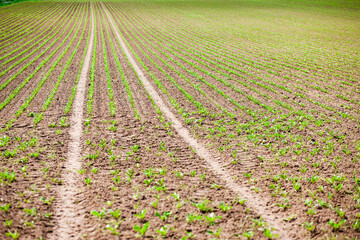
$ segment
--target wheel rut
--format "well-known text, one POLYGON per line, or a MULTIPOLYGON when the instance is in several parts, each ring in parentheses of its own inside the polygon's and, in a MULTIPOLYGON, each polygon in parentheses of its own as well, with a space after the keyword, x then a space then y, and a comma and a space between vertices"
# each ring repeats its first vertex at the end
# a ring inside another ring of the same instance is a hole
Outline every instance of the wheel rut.
POLYGON ((70 138, 66 161, 65 164, 65 173, 62 175, 63 179, 63 185, 58 188, 58 199, 55 204, 55 218, 57 222, 57 225, 49 239, 75 239, 80 238, 81 231, 84 222, 85 210, 74 202, 78 194, 79 196, 79 188, 80 178, 74 173, 81 168, 81 142, 80 142, 83 130, 83 109, 85 98, 86 86, 94 42, 94 36, 95 28, 93 7, 91 3, 91 14, 92 18, 91 25, 91 33, 88 48, 85 57, 75 96, 69 132, 70 138))
POLYGON ((128 59, 133 66, 144 86, 160 109, 165 114, 169 121, 173 123, 172 125, 185 142, 196 150, 197 155, 206 161, 209 167, 221 178, 225 181, 227 186, 241 198, 247 199, 246 204, 255 211, 272 227, 274 227, 279 235, 280 239, 301 239, 301 237, 296 235, 299 233, 291 232, 291 225, 283 221, 281 214, 273 214, 270 207, 265 202, 262 197, 254 195, 251 193, 249 188, 240 185, 235 182, 229 172, 223 168, 218 157, 210 153, 202 144, 192 137, 188 129, 186 129, 166 105, 160 96, 147 79, 144 73, 131 53, 116 27, 114 22, 106 8, 102 2, 100 2, 103 9, 117 38, 119 39, 120 44, 128 58, 128 59))

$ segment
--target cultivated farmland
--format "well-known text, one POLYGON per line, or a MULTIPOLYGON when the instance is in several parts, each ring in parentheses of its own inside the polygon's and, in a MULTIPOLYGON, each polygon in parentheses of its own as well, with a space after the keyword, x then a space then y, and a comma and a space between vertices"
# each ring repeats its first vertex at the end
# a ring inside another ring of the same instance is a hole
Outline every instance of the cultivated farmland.
POLYGON ((18 3, 0 8, 0 239, 133 239, 137 238, 198 239, 360 239, 360 62, 360 7, 357 1, 219 0, 183 1, 163 0, 121 0, 114 1, 39 1, 18 3))

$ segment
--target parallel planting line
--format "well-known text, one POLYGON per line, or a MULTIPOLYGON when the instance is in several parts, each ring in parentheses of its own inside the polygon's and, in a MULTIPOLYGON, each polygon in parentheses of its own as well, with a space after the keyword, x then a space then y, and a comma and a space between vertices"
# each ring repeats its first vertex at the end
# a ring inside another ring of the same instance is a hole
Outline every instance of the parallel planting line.
POLYGON ((41 25, 44 27, 38 29, 34 31, 30 31, 18 38, 16 38, 1 48, 5 47, 5 51, 4 49, 0 54, 0 55, 4 54, 0 59, 1 60, 17 52, 21 49, 22 49, 42 36, 46 34, 46 33, 55 23, 60 22, 60 18, 61 19, 66 15, 61 12, 61 8, 59 7, 56 11, 60 12, 59 14, 55 16, 51 16, 50 14, 46 16, 43 17, 48 18, 53 18, 56 20, 50 25, 41 25))
POLYGON ((58 220, 58 225, 50 239, 78 239, 74 235, 76 228, 80 233, 84 219, 84 212, 73 202, 78 191, 77 187, 78 179, 73 172, 81 168, 81 157, 80 152, 81 148, 80 144, 80 140, 83 130, 83 108, 85 100, 85 95, 86 85, 90 63, 94 42, 94 35, 95 29, 93 8, 91 4, 91 11, 92 19, 90 40, 84 61, 74 101, 74 107, 71 118, 71 126, 69 130, 70 138, 69 146, 67 156, 67 160, 65 164, 66 172, 63 177, 64 179, 64 183, 59 190, 58 194, 59 196, 59 200, 55 209, 58 220))
POLYGON ((281 239, 294 239, 289 234, 287 230, 290 230, 290 226, 279 218, 276 217, 263 206, 261 199, 249 193, 250 192, 247 188, 240 186, 234 182, 228 172, 222 168, 220 164, 202 144, 197 142, 190 134, 188 130, 182 126, 182 124, 168 108, 159 95, 146 78, 144 74, 130 52, 124 40, 121 36, 107 10, 101 1, 101 4, 107 16, 115 34, 119 41, 128 59, 133 66, 144 86, 156 103, 163 113, 165 114, 169 121, 173 123, 172 125, 185 142, 195 149, 198 155, 205 160, 215 172, 219 176, 226 181, 228 187, 236 193, 242 198, 246 198, 249 206, 257 212, 262 215, 263 219, 276 228, 276 229, 280 235, 281 239))

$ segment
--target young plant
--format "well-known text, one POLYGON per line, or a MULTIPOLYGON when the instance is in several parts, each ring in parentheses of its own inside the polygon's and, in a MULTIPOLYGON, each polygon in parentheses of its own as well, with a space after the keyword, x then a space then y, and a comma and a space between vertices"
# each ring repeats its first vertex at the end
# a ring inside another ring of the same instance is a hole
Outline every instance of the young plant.
POLYGON ((139 218, 140 218, 143 222, 146 214, 147 209, 145 209, 139 212, 141 213, 138 214, 134 214, 135 216, 139 218))
POLYGON ((308 231, 313 232, 315 228, 315 224, 314 226, 313 222, 308 223, 310 222, 306 222, 302 225, 304 226, 305 226, 305 227, 308 231))
POLYGON ((120 209, 115 210, 115 211, 111 209, 109 209, 108 212, 109 213, 115 218, 117 219, 121 216, 122 212, 121 213, 120 209))
POLYGON ((221 228, 219 228, 216 232, 210 231, 208 231, 206 232, 216 237, 217 238, 219 238, 221 233, 221 228))
POLYGON ((316 215, 316 213, 314 209, 314 206, 313 206, 305 213, 312 215, 316 215))
POLYGON ((286 198, 282 204, 275 203, 277 204, 274 205, 282 207, 283 209, 284 210, 285 210, 290 207, 290 204, 287 204, 287 200, 288 201, 286 198))
POLYGON ((229 203, 226 204, 226 206, 224 202, 221 202, 219 206, 220 209, 225 213, 233 208, 232 207, 232 206, 229 205, 229 203))
POLYGON ((208 212, 212 211, 212 208, 209 206, 210 202, 210 201, 206 199, 201 203, 193 203, 194 206, 198 207, 201 212, 208 212))
POLYGON ((273 229, 271 229, 265 228, 267 229, 262 229, 264 230, 264 234, 268 239, 272 239, 279 236, 280 235, 272 233, 273 229))
POLYGON ((336 220, 331 219, 328 223, 329 225, 333 227, 334 231, 338 231, 342 225, 346 220, 344 219, 340 220, 337 224, 335 221, 336 220))
POLYGON ((13 220, 5 220, 5 225, 9 228, 10 228, 13 222, 13 220))
POLYGON ((119 226, 118 224, 114 224, 114 225, 107 224, 106 227, 111 233, 117 236, 119 235, 119 232, 117 230, 119 226))
POLYGON ((247 239, 251 239, 253 237, 254 233, 253 231, 245 231, 243 234, 243 236, 247 238, 247 239))
POLYGON ((1 206, 0 207, 0 211, 3 211, 4 213, 8 213, 9 209, 11 205, 11 203, 7 203, 9 204, 5 204, 1 206))
POLYGON ((157 195, 156 198, 157 199, 153 202, 150 202, 151 206, 152 205, 156 210, 158 205, 159 199, 159 197, 161 196, 157 195))
POLYGON ((84 179, 84 182, 88 185, 86 186, 90 186, 91 182, 91 178, 88 178, 84 179))
POLYGON ((175 201, 180 201, 181 200, 179 194, 178 195, 175 191, 173 194, 170 195, 172 196, 177 200, 175 201))
POLYGON ((6 236, 10 237, 15 240, 17 240, 18 239, 20 235, 17 231, 16 229, 14 232, 12 232, 10 231, 5 234, 6 236))
POLYGON ((138 237, 143 237, 146 233, 149 227, 149 222, 147 222, 141 227, 135 224, 133 228, 135 231, 139 233, 137 236, 138 237))
POLYGON ((222 217, 220 216, 215 216, 213 212, 208 215, 209 216, 204 215, 204 218, 207 222, 208 220, 209 225, 214 225, 216 220, 218 219, 222 219, 222 217))
POLYGON ((105 209, 103 209, 99 212, 95 210, 91 211, 90 213, 95 216, 99 218, 100 220, 106 216, 106 214, 105 209))
POLYGON ((24 208, 23 211, 27 213, 26 214, 30 216, 34 216, 37 215, 37 212, 35 208, 28 209, 24 208))
POLYGON ((51 204, 54 199, 54 197, 52 197, 48 200, 43 197, 39 199, 49 205, 51 205, 51 204))
POLYGON ((168 226, 167 225, 163 226, 158 230, 155 231, 158 232, 163 238, 167 238, 166 237, 168 230, 168 226))
POLYGON ((200 215, 191 214, 187 214, 186 220, 188 223, 192 223, 196 221, 197 220, 203 220, 203 217, 200 215))
POLYGON ((160 218, 163 222, 167 222, 165 221, 171 216, 171 212, 167 211, 165 211, 162 215, 158 212, 155 212, 155 216, 160 217, 160 218))
POLYGON ((345 212, 342 208, 337 208, 336 206, 335 210, 340 217, 343 218, 344 218, 345 212))

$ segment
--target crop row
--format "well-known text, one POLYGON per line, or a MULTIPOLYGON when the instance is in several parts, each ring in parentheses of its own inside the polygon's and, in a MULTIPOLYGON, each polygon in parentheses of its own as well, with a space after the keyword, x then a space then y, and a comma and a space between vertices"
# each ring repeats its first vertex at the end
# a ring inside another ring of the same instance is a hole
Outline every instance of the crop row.
MULTIPOLYGON (((42 36, 53 27, 54 27, 53 24, 47 24, 49 25, 44 25, 40 28, 38 28, 34 31, 30 31, 20 37, 15 39, 4 46, 6 49, 1 52, 0 55, 4 53, 5 54, 1 56, 0 60, 2 60, 13 55, 21 50, 31 43, 36 42, 35 40, 39 39, 42 36), (7 48, 5 47, 10 46, 7 48)), ((64 18, 64 13, 60 14, 55 17, 55 13, 60 13, 60 8, 58 9, 54 9, 54 12, 48 12, 49 15, 43 17, 55 18, 53 19, 55 19, 54 23, 59 22, 61 18, 64 18)), ((34 44, 28 48, 16 56, 18 56, 23 54, 34 46, 34 44)), ((3 62, 2 66, 6 64, 7 63, 3 62)), ((7 60, 8 63, 12 60, 7 60)), ((11 58, 15 60, 16 57, 11 58)))
MULTIPOLYGON (((352 174, 341 169, 345 166, 356 164, 358 158, 357 141, 353 142, 353 135, 348 137, 337 130, 337 125, 333 126, 332 123, 341 124, 340 120, 327 116, 327 112, 322 112, 317 109, 318 116, 314 116, 315 111, 307 108, 303 111, 294 107, 289 111, 272 116, 263 116, 245 124, 240 122, 218 122, 226 125, 205 130, 210 138, 219 139, 224 145, 217 143, 219 153, 232 152, 236 161, 237 143, 242 147, 242 151, 254 150, 261 146, 270 154, 270 158, 259 155, 260 169, 244 173, 244 177, 248 179, 250 184, 261 185, 256 183, 261 179, 277 178, 276 172, 284 172, 280 179, 284 179, 283 184, 278 186, 270 184, 269 188, 271 195, 274 186, 277 193, 273 195, 277 200, 278 206, 286 210, 293 207, 289 203, 296 202, 302 192, 314 191, 313 186, 309 182, 313 184, 328 174, 329 170, 323 169, 327 165, 332 166, 335 177, 341 170, 341 175, 345 175, 348 182, 346 190, 354 183, 354 190, 351 195, 356 199, 356 177, 352 181, 352 174), (255 178, 253 172, 263 172, 262 168, 269 169, 270 174, 261 176, 257 173, 255 178), (305 159, 299 175, 295 166, 301 163, 300 159, 305 159), (306 137, 307 129, 315 133, 306 137), (312 144, 307 143, 310 139, 315 139, 312 144), (336 149, 335 145, 340 146, 340 151, 336 149), (286 159, 293 158, 293 162, 286 159), (339 161, 345 157, 346 161, 339 161), (340 138, 339 142, 333 141, 340 138), (246 141, 242 144, 238 141, 246 141), (327 160, 333 158, 337 160, 327 160)), ((142 35, 136 35, 137 30, 132 30, 132 34, 128 34, 131 25, 118 11, 113 11, 113 16, 119 17, 119 27, 131 41, 131 46, 142 54, 138 56, 134 49, 132 52, 141 64, 142 59, 148 59, 157 69, 162 68, 152 58, 160 60, 168 59, 167 63, 173 63, 175 59, 163 50, 168 50, 172 56, 178 57, 171 49, 161 45, 156 46, 150 43, 146 46, 146 38, 142 35), (122 25, 122 21, 128 24, 122 25), (140 45, 144 47, 142 51, 140 45), (151 53, 150 55, 144 51, 151 53)), ((327 210, 323 202, 324 193, 329 195, 328 201, 333 205, 343 194, 344 183, 339 184, 333 182, 331 187, 324 183, 313 197, 313 201, 322 206, 319 215, 326 214, 327 210), (329 189, 328 193, 323 191, 324 188, 329 189)), ((337 219, 336 215, 342 205, 330 208, 333 220, 329 221, 329 225, 334 226, 335 232, 343 223, 356 230, 358 221, 353 210, 349 210, 346 214, 351 220, 348 222, 337 219)), ((189 57, 192 61, 188 60, 188 65, 196 69, 202 66, 211 69, 207 66, 197 62, 196 58, 191 58, 188 53, 183 52, 182 61, 186 62, 184 57, 189 57)), ((310 231, 314 231, 313 223, 314 217, 310 214, 307 222, 302 226, 310 231)), ((278 91, 264 82, 253 87, 268 89, 271 92, 278 91)), ((272 85, 287 92, 286 97, 293 92, 275 83, 272 85)), ((154 80, 163 93, 167 91, 162 88, 168 84, 159 84, 154 80)), ((254 187, 255 192, 260 191, 259 187, 254 187)), ((144 69, 153 69, 143 64, 144 69)), ((170 71, 177 72, 173 66, 170 71)), ((172 41, 163 39, 163 43, 172 41)), ((286 105, 279 104, 284 108, 287 109, 286 105)), ((169 81, 174 80, 167 76, 169 81)), ((200 53, 196 52, 198 59, 200 53)), ((184 38, 183 43, 189 38, 184 38)), ((352 207, 357 207, 356 202, 352 207)), ((216 72, 215 68, 211 70, 216 72)))
MULTIPOLYGON (((20 107, 20 109, 15 113, 15 117, 8 122, 5 127, 2 131, 9 129, 16 120, 25 110, 29 105, 33 99, 40 90, 45 82, 49 77, 57 65, 64 56, 71 45, 76 36, 73 32, 76 26, 77 25, 76 32, 80 29, 80 24, 74 24, 68 33, 57 46, 56 49, 43 60, 33 73, 32 73, 12 92, 1 105, 1 110, 8 104, 9 104, 11 100, 15 98, 22 88, 32 79, 36 72, 40 70, 58 51, 62 47, 69 37, 73 34, 71 40, 59 56, 52 64, 51 66, 35 88, 20 107)), ((79 13, 74 20, 79 20, 81 11, 79 13)), ((47 48, 49 48, 57 42, 56 40, 47 48)), ((63 30, 62 35, 67 31, 67 27, 63 30)), ((36 122, 40 121, 41 117, 40 118, 36 117, 36 122)), ((67 26, 69 26, 71 22, 69 21, 67 26)), ((39 116, 42 116, 41 113, 39 116)))
MULTIPOLYGON (((181 42, 189 40, 190 39, 195 37, 193 36, 197 34, 190 34, 188 35, 176 32, 177 33, 174 33, 173 28, 173 26, 170 26, 168 31, 167 35, 171 34, 174 36, 178 35, 177 38, 181 37, 181 42)), ((218 49, 217 51, 224 51, 224 48, 219 48, 218 43, 212 43, 215 41, 210 41, 211 46, 212 45, 217 47, 218 49)), ((256 62, 252 61, 254 60, 248 59, 247 60, 248 63, 251 67, 254 63, 256 64, 260 64, 262 63, 256 62)), ((235 53, 231 53, 232 55, 238 59, 239 59, 239 51, 235 53)), ((208 45, 209 43, 205 43, 210 40, 206 39, 206 42, 201 40, 200 38, 200 41, 202 41, 201 46, 208 45)), ((290 78, 288 77, 284 80, 288 80, 290 78)), ((226 48, 225 51, 229 52, 227 49, 229 48, 226 48)), ((244 55, 240 55, 243 59, 244 55)), ((258 66, 261 69, 264 67, 258 66)), ((162 26, 166 25, 167 24, 162 24, 162 26)), ((168 21, 164 22, 166 23, 170 22, 168 21)), ((267 71, 271 72, 273 71, 269 70, 267 71)), ((292 78, 294 77, 289 76, 292 78)), ((279 73, 276 74, 279 75, 279 73)), ((197 46, 199 45, 198 43, 197 46)), ((299 81, 298 79, 297 81, 299 81)), ((241 58, 240 59, 241 61, 241 58)))

